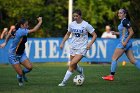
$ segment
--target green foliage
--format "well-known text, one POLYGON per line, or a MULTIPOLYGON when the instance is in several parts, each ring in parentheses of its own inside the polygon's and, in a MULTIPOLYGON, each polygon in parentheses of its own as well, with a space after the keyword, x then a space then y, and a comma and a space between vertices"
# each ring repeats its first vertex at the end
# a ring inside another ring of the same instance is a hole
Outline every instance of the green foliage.
MULTIPOLYGON (((74 3, 76 3, 75 6, 75 8, 80 8, 82 10, 83 14, 83 18, 93 25, 96 28, 97 32, 101 32, 99 33, 99 37, 103 31, 104 33, 104 28, 106 24, 109 24, 113 26, 113 25, 116 26, 117 26, 118 22, 118 19, 114 17, 118 17, 116 15, 119 8, 124 7, 129 7, 127 6, 131 3, 129 1, 125 2, 123 2, 119 0, 87 0, 89 1, 83 0, 78 0, 74 3)), ((116 28, 115 30, 117 30, 116 28)))
MULTIPOLYGON (((30 24, 30 28, 34 27, 34 26, 37 22, 36 18, 39 16, 42 16, 43 18, 43 23, 41 28, 38 32, 38 34, 34 33, 29 36, 32 37, 56 37, 65 36, 63 35, 67 32, 68 22, 68 0, 0 0, 0 29, 2 29, 5 27, 10 27, 10 25, 15 24, 20 18, 24 17, 28 19, 29 19, 30 24)), ((96 30, 99 38, 104 31, 104 28, 106 24, 110 24, 112 26, 113 30, 117 31, 117 26, 119 23, 119 22, 117 15, 117 10, 124 7, 128 9, 131 15, 132 19, 132 26, 134 27, 134 31, 137 31, 137 36, 140 35, 139 29, 140 23, 138 19, 139 19, 139 5, 138 5, 140 1, 138 0, 130 0, 132 1, 126 0, 73 0, 73 5, 74 9, 78 8, 82 10, 83 16, 82 16, 84 20, 88 21, 89 23, 93 25, 93 26, 96 30), (132 7, 131 5, 132 3, 132 7)))
POLYGON ((43 24, 41 29, 40 30, 39 34, 36 34, 34 33, 29 36, 34 37, 47 37, 51 36, 53 37, 58 36, 62 36, 62 33, 65 33, 63 29, 65 29, 66 31, 67 25, 67 8, 68 2, 64 0, 63 1, 61 0, 27 0, 0 0, 1 5, 2 4, 0 8, 0 13, 2 17, 1 20, 1 29, 8 26, 8 27, 13 24, 14 24, 23 17, 28 18, 31 24, 30 27, 31 29, 37 22, 36 23, 36 19, 38 16, 42 16, 43 18, 43 24))
POLYGON ((140 34, 140 28, 139 30, 140 25, 140 21, 139 17, 140 13, 140 8, 139 10, 140 7, 139 2, 140 4, 140 0, 131 0, 131 5, 127 8, 131 11, 129 13, 131 17, 131 21, 132 25, 133 28, 135 33, 134 37, 139 38, 140 34))

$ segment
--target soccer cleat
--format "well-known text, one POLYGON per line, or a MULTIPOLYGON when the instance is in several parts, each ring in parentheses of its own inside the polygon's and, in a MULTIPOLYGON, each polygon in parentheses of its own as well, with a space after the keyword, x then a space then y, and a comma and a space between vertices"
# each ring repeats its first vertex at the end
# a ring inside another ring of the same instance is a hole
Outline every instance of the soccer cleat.
POLYGON ((18 78, 18 83, 20 87, 24 85, 23 84, 22 78, 18 78))
POLYGON ((114 76, 113 75, 110 75, 102 77, 104 80, 113 81, 114 80, 114 76))
POLYGON ((23 87, 23 83, 19 83, 20 88, 22 85, 23 87))
POLYGON ((63 87, 67 84, 64 83, 62 81, 59 85, 58 83, 58 86, 63 87))

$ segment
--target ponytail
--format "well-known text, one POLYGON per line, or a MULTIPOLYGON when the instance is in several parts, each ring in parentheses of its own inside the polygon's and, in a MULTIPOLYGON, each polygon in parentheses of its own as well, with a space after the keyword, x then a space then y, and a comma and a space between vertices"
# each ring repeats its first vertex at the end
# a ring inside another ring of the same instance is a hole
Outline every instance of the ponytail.
POLYGON ((15 29, 17 30, 21 27, 20 26, 17 22, 15 25, 15 29))
POLYGON ((26 21, 23 17, 20 21, 15 24, 16 31, 17 30, 20 28, 21 24, 23 25, 27 20, 26 21))
POLYGON ((126 20, 127 18, 130 22, 131 18, 130 20, 130 14, 129 16, 128 10, 124 9, 122 9, 124 13, 125 15, 126 13, 126 20))

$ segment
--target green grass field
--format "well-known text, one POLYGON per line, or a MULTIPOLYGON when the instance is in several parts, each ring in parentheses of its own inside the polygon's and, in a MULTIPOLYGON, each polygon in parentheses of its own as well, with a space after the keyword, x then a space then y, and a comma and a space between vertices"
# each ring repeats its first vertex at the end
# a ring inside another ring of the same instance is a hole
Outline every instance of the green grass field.
POLYGON ((19 87, 17 83, 15 71, 12 69, 11 65, 7 65, 1 64, 0 67, 0 93, 140 93, 140 71, 131 64, 129 63, 126 64, 126 66, 122 66, 120 63, 118 66, 117 72, 114 81, 103 81, 101 77, 105 75, 109 74, 110 68, 110 64, 94 64, 80 63, 80 65, 84 67, 85 79, 85 81, 83 85, 81 86, 75 86, 72 81, 73 77, 77 74, 78 74, 76 71, 70 79, 65 87, 59 87, 57 86, 61 81, 67 69, 66 63, 33 63, 34 68, 31 73, 27 74, 28 79, 29 77, 29 82, 25 82, 25 84, 23 87, 19 87))

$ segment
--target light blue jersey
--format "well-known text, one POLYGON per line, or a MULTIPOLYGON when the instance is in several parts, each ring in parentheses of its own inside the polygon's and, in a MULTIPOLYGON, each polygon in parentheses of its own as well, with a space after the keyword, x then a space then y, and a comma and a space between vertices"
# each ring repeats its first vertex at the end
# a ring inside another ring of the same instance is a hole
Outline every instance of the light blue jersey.
POLYGON ((118 26, 119 34, 120 32, 119 41, 120 41, 118 45, 117 44, 117 48, 121 48, 125 50, 129 50, 132 49, 132 42, 130 39, 125 47, 122 45, 122 41, 123 43, 129 35, 128 29, 131 27, 130 21, 128 19, 124 18, 124 20, 123 18, 118 26))
POLYGON ((14 37, 11 45, 9 49, 9 62, 12 64, 16 64, 22 62, 27 59, 27 57, 25 51, 25 44, 27 41, 27 35, 29 30, 28 29, 24 29, 20 28, 13 34, 12 32, 12 34, 14 37))

